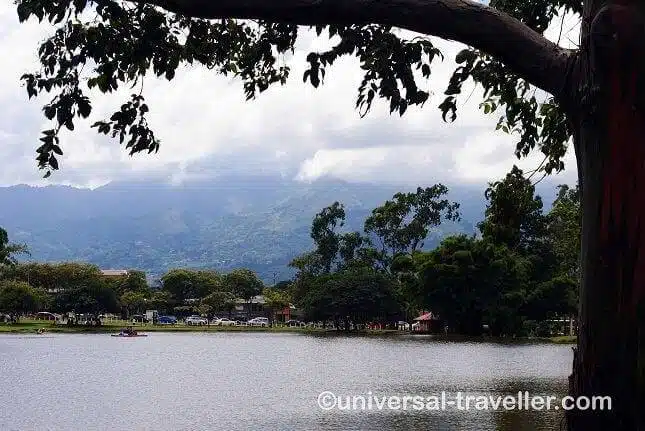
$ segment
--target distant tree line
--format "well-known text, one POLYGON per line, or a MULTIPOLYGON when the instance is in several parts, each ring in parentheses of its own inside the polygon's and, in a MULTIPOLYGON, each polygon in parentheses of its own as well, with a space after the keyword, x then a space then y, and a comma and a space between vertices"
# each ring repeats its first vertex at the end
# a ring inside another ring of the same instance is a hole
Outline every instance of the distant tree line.
POLYGON ((424 250, 424 241, 443 221, 459 221, 459 204, 446 199, 448 188, 440 184, 407 193, 398 193, 378 207, 364 220, 363 232, 343 230, 346 214, 343 204, 336 202, 322 210, 313 218, 310 235, 315 246, 312 250, 294 258, 289 265, 296 270, 295 278, 266 287, 253 271, 241 268, 223 274, 214 270, 172 269, 162 276, 159 288, 148 287, 144 272, 131 271, 124 277, 104 277, 97 266, 83 263, 18 263, 16 255, 29 253, 25 245, 10 243, 6 232, 0 228, 0 311, 16 316, 40 310, 93 314, 118 313, 125 317, 150 309, 181 315, 196 313, 206 316, 232 312, 239 300, 250 303, 255 296, 264 295, 266 311, 276 311, 293 304, 301 310, 305 319, 328 323, 339 329, 359 328, 371 323, 390 325, 398 320, 409 321, 424 311, 431 311, 445 322, 450 330, 461 334, 478 335, 486 329, 493 335, 538 335, 549 332, 547 319, 575 315, 580 278, 579 258, 581 222, 579 189, 562 185, 549 213, 544 213, 542 202, 531 181, 515 166, 502 180, 490 184, 485 193, 487 204, 484 220, 477 224, 478 234, 447 236, 433 251, 424 250))
MULTIPOLYGON (((150 288, 143 271, 129 270, 125 276, 105 276, 97 266, 85 263, 71 262, 54 264, 46 263, 19 263, 14 260, 6 260, 0 267, 0 312, 9 314, 15 320, 21 315, 41 311, 61 313, 87 314, 94 317, 104 313, 116 313, 126 317, 152 309, 181 316, 195 313, 210 316, 215 312, 229 312, 235 307, 237 298, 249 301, 259 294, 265 294, 267 308, 283 308, 289 304, 288 299, 279 291, 266 287, 254 272, 246 269, 237 269, 225 274, 210 270, 172 269, 162 277, 160 288, 150 288)), ((27 247, 17 248, 7 240, 2 244, 7 248, 23 252, 27 247)), ((100 324, 100 320, 96 317, 93 324, 100 324)))
POLYGON ((490 184, 485 193, 487 205, 484 219, 478 225, 479 234, 448 236, 433 251, 422 251, 423 243, 429 232, 446 220, 459 220, 458 205, 445 199, 448 189, 440 184, 410 193, 398 193, 378 208, 365 220, 363 232, 342 232, 345 215, 343 204, 336 202, 316 215, 310 228, 315 249, 297 257, 290 264, 297 272, 290 290, 293 301, 302 308, 308 318, 333 322, 339 328, 359 327, 368 323, 390 324, 397 319, 409 321, 424 311, 430 311, 439 316, 453 332, 477 336, 486 329, 492 335, 541 335, 549 332, 548 319, 576 314, 580 271, 579 259, 581 222, 579 189, 561 185, 551 210, 545 215, 541 198, 535 195, 535 187, 516 166, 503 180, 490 184))

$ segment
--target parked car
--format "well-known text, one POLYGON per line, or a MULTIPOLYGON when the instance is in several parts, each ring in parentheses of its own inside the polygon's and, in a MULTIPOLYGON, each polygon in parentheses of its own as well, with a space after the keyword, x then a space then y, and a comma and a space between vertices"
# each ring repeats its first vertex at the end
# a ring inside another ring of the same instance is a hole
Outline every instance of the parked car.
POLYGON ((218 326, 235 326, 236 324, 236 322, 232 320, 225 318, 220 318, 212 321, 212 324, 218 326))
POLYGON ((173 316, 159 316, 157 320, 157 324, 168 325, 168 324, 173 325, 177 323, 177 318, 173 316))
POLYGON ((204 325, 208 325, 208 319, 202 317, 197 315, 192 315, 194 316, 190 316, 185 319, 185 324, 190 326, 194 325, 198 325, 200 326, 204 325))
POLYGON ((270 324, 268 318, 264 317, 257 317, 252 319, 247 322, 249 326, 255 326, 266 327, 270 324))
POLYGON ((148 323, 149 321, 147 317, 143 315, 133 315, 131 318, 131 322, 134 323, 148 323))
POLYGON ((57 316, 55 314, 48 312, 39 312, 34 316, 35 320, 48 320, 53 321, 57 320, 57 316))

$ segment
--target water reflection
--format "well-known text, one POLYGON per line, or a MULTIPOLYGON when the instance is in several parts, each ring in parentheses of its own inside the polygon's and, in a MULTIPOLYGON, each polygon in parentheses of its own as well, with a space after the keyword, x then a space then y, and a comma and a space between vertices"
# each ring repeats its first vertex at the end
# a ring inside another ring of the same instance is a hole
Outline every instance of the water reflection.
POLYGON ((0 336, 0 360, 4 393, 12 394, 0 408, 0 429, 33 430, 105 429, 242 430, 492 430, 513 431, 558 429, 561 412, 425 410, 322 411, 318 406, 317 397, 324 390, 340 395, 364 395, 370 392, 376 396, 408 395, 437 396, 444 390, 450 397, 461 391, 471 395, 502 396, 528 390, 533 394, 565 394, 572 351, 569 346, 435 341, 431 338, 401 337, 385 338, 244 333, 220 333, 216 334, 154 334, 144 339, 122 339, 99 335, 54 335, 47 338, 0 336))

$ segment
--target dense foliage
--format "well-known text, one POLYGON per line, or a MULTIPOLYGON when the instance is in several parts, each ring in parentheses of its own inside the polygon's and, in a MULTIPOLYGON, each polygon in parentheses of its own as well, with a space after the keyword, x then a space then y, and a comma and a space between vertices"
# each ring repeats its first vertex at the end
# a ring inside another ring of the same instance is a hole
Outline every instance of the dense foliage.
POLYGON ((116 312, 127 316, 151 309, 182 315, 197 313, 209 316, 230 314, 240 301, 249 303, 259 295, 263 295, 265 312, 275 312, 295 304, 306 320, 319 320, 347 330, 371 324, 391 325, 398 320, 410 320, 424 311, 432 311, 453 332, 474 335, 487 331, 495 335, 526 335, 540 332, 539 322, 558 317, 569 317, 575 313, 579 280, 580 207, 578 190, 562 186, 550 212, 543 214, 542 202, 530 180, 515 166, 505 178, 490 184, 485 194, 488 203, 484 219, 478 224, 480 235, 447 235, 435 249, 422 249, 423 244, 433 229, 459 218, 459 204, 446 199, 448 189, 441 184, 407 193, 397 193, 365 217, 363 231, 347 230, 345 208, 339 201, 321 210, 312 220, 310 234, 315 249, 294 258, 290 265, 297 271, 293 280, 280 282, 268 288, 252 270, 240 268, 227 272, 179 268, 167 271, 156 288, 149 287, 144 272, 130 270, 126 276, 104 277, 97 266, 80 263, 29 263, 5 265, 1 277, 7 283, 0 296, 0 309, 20 313, 33 312, 45 307, 52 311, 94 314, 116 312))
MULTIPOLYGON (((292 52, 301 32, 297 25, 261 20, 209 20, 168 12, 148 2, 133 3, 97 0, 51 2, 43 0, 18 0, 17 5, 18 18, 23 21, 33 18, 54 24, 54 34, 42 43, 39 50, 41 70, 22 76, 29 98, 42 93, 55 93, 43 112, 53 127, 43 131, 42 144, 38 149, 38 164, 48 175, 59 167, 58 158, 63 152, 59 137, 61 128, 74 130, 77 119, 88 118, 93 112, 88 90, 97 89, 102 92, 112 92, 122 87, 140 85, 146 75, 153 75, 173 80, 180 65, 201 65, 224 75, 234 75, 242 80, 246 98, 251 99, 275 84, 286 84, 291 68, 279 59, 292 52)), ((392 26, 368 24, 344 24, 312 27, 318 35, 324 34, 336 41, 329 49, 307 54, 308 68, 302 78, 316 87, 323 83, 327 70, 341 57, 352 56, 357 58, 365 75, 358 88, 356 107, 364 116, 378 97, 387 100, 391 112, 403 114, 411 107, 425 105, 430 96, 426 81, 431 75, 433 62, 444 57, 428 37, 405 35, 392 26)), ((517 154, 521 156, 538 146, 547 157, 543 169, 549 172, 563 168, 562 159, 572 133, 555 97, 538 97, 528 81, 514 74, 502 62, 471 48, 461 51, 456 58, 458 65, 445 91, 445 98, 439 105, 444 119, 451 121, 456 118, 458 98, 470 78, 486 90, 482 108, 486 114, 503 111, 498 128, 518 135, 517 154)), ((140 93, 133 93, 111 117, 93 122, 98 132, 117 138, 131 153, 159 151, 159 139, 149 127, 146 116, 150 109, 140 93)), ((554 18, 564 11, 581 12, 581 3, 540 1, 525 7, 514 1, 493 1, 490 6, 514 16, 539 33, 543 33, 554 18)))
MULTIPOLYGON (((298 270, 292 289, 294 300, 301 305, 308 316, 315 319, 350 320, 357 324, 368 322, 392 323, 392 315, 415 317, 424 310, 431 310, 454 331, 465 334, 481 334, 484 327, 494 335, 514 335, 534 333, 536 322, 573 315, 577 307, 579 238, 580 234, 579 203, 574 190, 563 188, 551 212, 543 215, 541 198, 535 195, 534 185, 515 167, 503 180, 492 183, 485 193, 488 203, 485 219, 479 224, 481 236, 456 235, 445 238, 435 250, 421 251, 416 247, 427 235, 428 228, 441 222, 441 212, 445 211, 448 219, 454 218, 457 205, 440 200, 442 193, 426 200, 426 208, 442 208, 420 222, 413 197, 423 194, 421 188, 416 195, 397 194, 366 219, 364 232, 340 232, 345 215, 343 206, 337 202, 321 211, 314 219, 311 234, 317 248, 294 259, 291 265, 298 270), (569 236, 562 236, 561 225, 567 225, 569 236), (410 226, 414 226, 419 233, 410 235, 410 226)), ((442 185, 425 190, 440 190, 442 185)))

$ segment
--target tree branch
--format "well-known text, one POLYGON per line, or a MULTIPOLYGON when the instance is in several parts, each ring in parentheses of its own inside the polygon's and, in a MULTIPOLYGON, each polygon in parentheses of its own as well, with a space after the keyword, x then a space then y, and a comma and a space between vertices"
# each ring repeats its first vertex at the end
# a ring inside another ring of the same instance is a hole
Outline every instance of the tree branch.
POLYGON ((303 25, 354 24, 377 24, 388 25, 463 43, 495 57, 532 84, 558 97, 563 93, 573 52, 560 47, 509 15, 471 0, 143 0, 147 3, 158 6, 168 11, 196 18, 215 19, 227 18, 254 19, 303 25))

